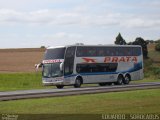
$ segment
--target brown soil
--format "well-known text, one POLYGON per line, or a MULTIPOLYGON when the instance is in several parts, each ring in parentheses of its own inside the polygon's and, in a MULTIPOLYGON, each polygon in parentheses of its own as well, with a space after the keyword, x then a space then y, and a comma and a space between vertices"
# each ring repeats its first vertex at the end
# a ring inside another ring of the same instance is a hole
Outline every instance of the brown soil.
POLYGON ((23 49, 0 49, 0 72, 31 72, 35 71, 35 69, 34 65, 42 61, 43 56, 45 49, 35 48, 25 48, 23 49))

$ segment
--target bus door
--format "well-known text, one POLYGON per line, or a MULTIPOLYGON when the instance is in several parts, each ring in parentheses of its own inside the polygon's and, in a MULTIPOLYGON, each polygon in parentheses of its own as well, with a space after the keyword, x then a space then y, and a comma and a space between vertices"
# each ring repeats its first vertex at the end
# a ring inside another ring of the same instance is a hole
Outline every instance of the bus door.
POLYGON ((64 76, 68 76, 73 74, 74 62, 75 52, 75 48, 77 47, 74 46, 72 47, 68 47, 66 50, 64 64, 64 76))

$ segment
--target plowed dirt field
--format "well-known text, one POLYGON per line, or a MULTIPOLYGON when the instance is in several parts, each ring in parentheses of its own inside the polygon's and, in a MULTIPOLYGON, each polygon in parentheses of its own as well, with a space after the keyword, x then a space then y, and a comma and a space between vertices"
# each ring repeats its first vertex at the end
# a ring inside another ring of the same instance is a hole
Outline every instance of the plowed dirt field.
POLYGON ((0 72, 8 72, 6 73, 11 72, 34 72, 35 70, 34 65, 42 61, 43 56, 45 49, 37 48, 25 48, 27 49, 23 48, 25 49, 0 49, 0 72))

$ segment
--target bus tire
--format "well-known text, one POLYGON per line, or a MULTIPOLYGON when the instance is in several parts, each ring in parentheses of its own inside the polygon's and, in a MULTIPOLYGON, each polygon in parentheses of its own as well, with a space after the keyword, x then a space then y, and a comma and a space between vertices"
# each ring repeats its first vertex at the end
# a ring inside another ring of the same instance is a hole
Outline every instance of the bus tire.
POLYGON ((61 89, 65 86, 61 85, 57 85, 55 86, 59 89, 61 89))
POLYGON ((125 77, 123 81, 124 84, 129 84, 129 83, 131 79, 130 75, 128 74, 126 75, 125 76, 125 77))
POLYGON ((75 81, 74 87, 76 88, 80 88, 82 83, 82 79, 78 77, 77 77, 75 81))
POLYGON ((124 79, 123 75, 119 75, 117 79, 117 82, 115 82, 115 85, 122 85, 124 80, 124 79))

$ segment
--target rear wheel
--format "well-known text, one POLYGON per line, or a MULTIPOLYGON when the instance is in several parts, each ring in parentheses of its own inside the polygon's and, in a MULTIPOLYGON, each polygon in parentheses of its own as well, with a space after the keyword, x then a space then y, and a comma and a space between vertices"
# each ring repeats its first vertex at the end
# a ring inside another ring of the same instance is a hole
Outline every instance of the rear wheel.
POLYGON ((82 82, 83 81, 79 78, 76 78, 74 86, 75 88, 79 88, 81 86, 82 82))
POLYGON ((129 75, 127 74, 124 79, 123 82, 125 84, 129 84, 129 83, 131 79, 129 75))
POLYGON ((59 89, 61 89, 65 86, 61 85, 57 85, 55 86, 59 89))
POLYGON ((116 81, 115 85, 122 85, 124 80, 123 75, 119 75, 117 79, 117 83, 116 81))

